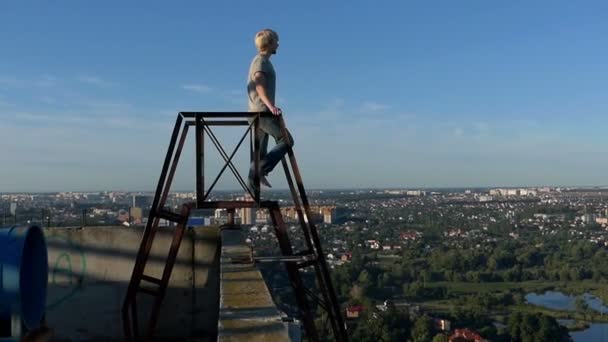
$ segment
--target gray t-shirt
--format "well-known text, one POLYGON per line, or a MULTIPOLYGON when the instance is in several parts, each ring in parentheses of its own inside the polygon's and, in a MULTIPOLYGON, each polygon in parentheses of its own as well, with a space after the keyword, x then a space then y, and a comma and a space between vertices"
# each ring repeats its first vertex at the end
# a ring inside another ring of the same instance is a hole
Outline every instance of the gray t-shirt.
POLYGON ((254 76, 256 72, 260 72, 264 73, 266 82, 265 85, 266 93, 272 103, 275 104, 276 74, 272 64, 268 58, 259 54, 254 57, 251 63, 249 71, 247 88, 248 92, 248 109, 250 112, 269 111, 269 110, 258 95, 255 87, 254 76))

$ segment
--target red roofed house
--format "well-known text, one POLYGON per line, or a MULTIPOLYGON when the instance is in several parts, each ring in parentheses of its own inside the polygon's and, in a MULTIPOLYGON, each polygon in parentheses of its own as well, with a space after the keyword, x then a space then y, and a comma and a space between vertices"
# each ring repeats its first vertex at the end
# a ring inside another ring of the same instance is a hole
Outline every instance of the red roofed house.
POLYGON ((453 342, 468 341, 481 342, 488 341, 480 336, 480 335, 473 331, 465 328, 466 329, 455 329, 454 333, 449 337, 448 341, 453 342))
POLYGON ((363 312, 363 305, 355 305, 346 308, 346 314, 347 318, 359 318, 361 313, 363 312))
POLYGON ((347 261, 351 261, 352 259, 352 252, 347 252, 341 256, 341 260, 346 262, 347 261))

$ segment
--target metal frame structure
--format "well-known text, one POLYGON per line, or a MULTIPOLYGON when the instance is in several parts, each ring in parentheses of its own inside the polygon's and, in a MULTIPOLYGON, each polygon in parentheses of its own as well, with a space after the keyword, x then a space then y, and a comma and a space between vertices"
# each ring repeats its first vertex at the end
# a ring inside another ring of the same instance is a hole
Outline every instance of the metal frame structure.
MULTIPOLYGON (((342 317, 340 305, 335 293, 317 230, 311 218, 311 209, 292 147, 288 149, 289 165, 285 157, 281 160, 306 243, 307 250, 294 253, 278 202, 260 200, 260 142, 257 138, 260 127, 259 122, 261 117, 272 117, 272 113, 256 112, 180 112, 177 117, 146 226, 145 228, 122 310, 124 334, 127 341, 151 340, 153 336, 162 303, 191 209, 210 209, 225 208, 228 212, 229 225, 234 223, 234 211, 239 208, 264 208, 269 210, 282 255, 274 259, 285 263, 290 282, 295 294, 305 332, 309 340, 320 341, 320 337, 310 305, 311 300, 327 313, 326 319, 330 322, 335 341, 348 341, 345 323, 342 317), (183 204, 180 214, 165 210, 165 202, 171 186, 188 131, 190 126, 195 126, 196 156, 196 203, 183 204), (144 271, 161 218, 177 223, 161 280, 147 275, 144 271), (250 194, 254 201, 207 201, 209 195, 226 169, 230 169, 246 192, 250 194), (232 159, 249 133, 250 137, 250 153, 255 167, 254 182, 257 186, 251 190, 232 162, 232 159), (220 153, 225 162, 219 173, 209 187, 205 190, 204 163, 205 134, 220 153), (226 152, 213 132, 212 126, 247 126, 246 132, 230 155, 226 152), (143 336, 139 337, 136 296, 140 292, 155 297, 150 318, 143 336), (314 267, 319 296, 305 287, 301 278, 300 269, 314 267)), ((289 141, 288 135, 283 117, 278 116, 283 136, 289 141)))

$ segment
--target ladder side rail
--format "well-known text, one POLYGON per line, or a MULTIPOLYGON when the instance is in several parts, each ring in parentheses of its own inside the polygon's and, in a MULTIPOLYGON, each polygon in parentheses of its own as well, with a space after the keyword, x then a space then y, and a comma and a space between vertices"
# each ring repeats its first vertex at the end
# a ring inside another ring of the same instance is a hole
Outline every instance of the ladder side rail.
POLYGON ((253 198, 255 202, 259 204, 261 199, 260 196, 260 145, 259 133, 260 131, 260 114, 257 114, 254 118, 253 122, 254 124, 254 152, 255 156, 254 161, 254 177, 253 181, 255 186, 254 187, 254 191, 253 198))
POLYGON ((169 174, 168 174, 167 178, 158 208, 160 211, 163 208, 169 193, 177 167, 178 163, 180 159, 183 148, 188 132, 188 125, 184 125, 184 128, 181 135, 177 150, 175 152, 174 157, 169 174))
POLYGON ((165 296, 172 272, 183 238, 188 219, 190 215, 190 211, 193 204, 187 203, 189 204, 183 204, 180 212, 181 220, 175 228, 172 241, 163 271, 158 294, 155 299, 154 304, 148 326, 148 330, 146 336, 146 341, 151 341, 154 333, 160 312, 162 302, 165 296))
MULTIPOLYGON (((328 289, 323 278, 322 271, 319 265, 318 251, 314 246, 311 238, 310 229, 308 222, 311 218, 309 216, 305 218, 301 206, 301 204, 294 186, 290 171, 286 160, 283 157, 282 163, 290 190, 298 216, 299 223, 303 230, 308 249, 315 255, 316 259, 313 265, 315 270, 316 277, 321 287, 321 293, 325 303, 332 303, 328 293, 328 289)), ((335 318, 335 314, 332 306, 327 307, 323 306, 328 315, 334 332, 339 331, 339 321, 335 318)))
POLYGON ((204 131, 201 123, 202 119, 200 115, 195 115, 195 145, 196 143, 195 151, 196 155, 195 159, 196 165, 196 185, 197 203, 197 207, 200 207, 202 202, 204 201, 205 193, 204 170, 204 131))
POLYGON ((166 176, 171 162, 171 158, 174 153, 175 146, 183 118, 181 114, 178 114, 172 135, 156 190, 151 210, 149 215, 148 222, 144 231, 140 244, 139 251, 136 257, 136 260, 130 281, 128 286, 127 293, 123 306, 123 327, 126 339, 130 341, 132 336, 131 331, 131 324, 128 313, 129 305, 136 294, 136 289, 138 285, 137 276, 141 271, 141 263, 144 258, 141 252, 146 246, 151 232, 153 232, 156 228, 154 224, 156 212, 155 212, 158 208, 161 192, 165 184, 166 176))
MULTIPOLYGON (((309 339, 316 342, 320 340, 314 321, 313 316, 304 291, 305 288, 298 269, 295 264, 287 262, 285 264, 296 299, 299 308, 301 312, 304 325, 309 339)), ((282 254, 286 256, 293 255, 292 247, 288 237, 286 228, 277 203, 269 208, 273 224, 275 228, 275 232, 282 254)))
MULTIPOLYGON (((138 254, 139 260, 136 261, 137 272, 133 274, 140 278, 144 271, 158 226, 160 219, 160 212, 162 211, 171 186, 186 138, 188 130, 188 126, 184 124, 184 128, 182 132, 178 146, 174 153, 172 163, 163 188, 160 200, 156 207, 152 206, 150 215, 154 215, 152 222, 151 228, 148 232, 148 224, 147 226, 142 241, 143 248, 140 247, 138 254), (147 231, 149 235, 145 235, 147 231)), ((139 285, 141 279, 136 279, 135 290, 139 285)))
MULTIPOLYGON (((348 341, 345 324, 341 314, 340 305, 335 293, 321 244, 317 231, 314 224, 311 219, 310 205, 303 185, 303 182, 292 147, 288 148, 288 154, 301 198, 307 217, 313 242, 317 250, 318 263, 321 269, 321 271, 323 282, 329 293, 330 303, 334 310, 336 320, 337 318, 338 331, 334 331, 335 336, 338 341, 348 341)), ((285 139, 289 139, 284 119, 282 115, 279 118, 282 133, 285 139)))
POLYGON ((303 229, 303 231, 307 245, 307 247, 310 251, 316 255, 316 251, 312 243, 309 227, 307 223, 308 219, 305 218, 301 208, 301 204, 299 200, 298 195, 295 189, 292 177, 286 160, 284 157, 281 161, 292 197, 297 214, 300 225, 303 229))

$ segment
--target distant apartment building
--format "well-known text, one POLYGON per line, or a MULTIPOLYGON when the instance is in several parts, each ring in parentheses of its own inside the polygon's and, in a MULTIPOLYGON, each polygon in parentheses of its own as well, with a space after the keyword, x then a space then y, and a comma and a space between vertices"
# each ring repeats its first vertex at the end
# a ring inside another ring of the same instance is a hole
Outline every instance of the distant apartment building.
POLYGON ((254 220, 256 224, 265 224, 271 221, 269 211, 265 209, 258 209, 256 211, 254 220))
MULTIPOLYGON (((256 223, 256 210, 253 208, 242 208, 237 210, 237 215, 241 220, 241 224, 246 225, 251 225, 256 223)), ((237 201, 253 201, 252 197, 249 195, 245 195, 247 196, 239 197, 238 196, 237 201)))
POLYGON ((583 214, 580 219, 585 224, 595 223, 596 221, 596 216, 593 214, 583 214))
POLYGON ((508 188, 506 196, 507 195, 508 196, 519 196, 520 194, 520 190, 518 189, 509 189, 508 188))
POLYGON ((147 208, 151 206, 152 204, 153 198, 152 196, 144 195, 133 195, 132 198, 132 207, 147 208))
MULTIPOLYGON (((340 213, 340 209, 335 206, 311 206, 310 209, 312 216, 310 219, 315 222, 322 222, 326 224, 331 224, 336 223, 340 213)), ((294 220, 298 220, 298 212, 294 206, 280 208, 283 216, 287 219, 294 220)))
POLYGON ((608 225, 608 217, 596 217, 595 221, 597 224, 604 225, 608 225))
POLYGON ((131 222, 134 224, 142 224, 143 213, 142 208, 136 207, 131 207, 130 210, 131 222))
POLYGON ((214 218, 217 219, 227 217, 227 210, 222 208, 220 209, 215 209, 214 214, 214 218))
POLYGON ((489 195, 492 196, 501 196, 505 197, 514 196, 535 196, 537 195, 537 191, 532 189, 527 189, 523 188, 519 189, 509 189, 500 188, 496 189, 492 189, 489 191, 489 195))
POLYGON ((425 191, 417 190, 410 190, 406 192, 406 195, 411 196, 425 196, 426 194, 426 192, 425 191))

